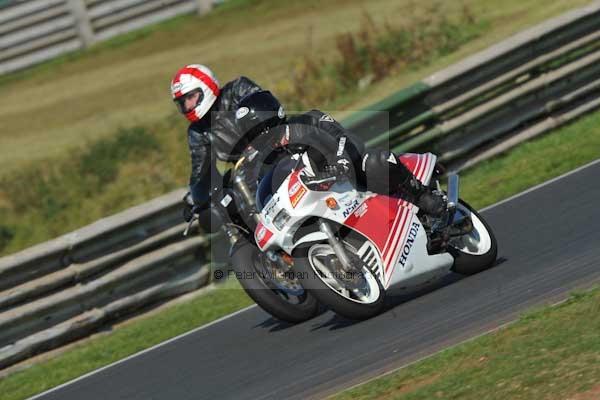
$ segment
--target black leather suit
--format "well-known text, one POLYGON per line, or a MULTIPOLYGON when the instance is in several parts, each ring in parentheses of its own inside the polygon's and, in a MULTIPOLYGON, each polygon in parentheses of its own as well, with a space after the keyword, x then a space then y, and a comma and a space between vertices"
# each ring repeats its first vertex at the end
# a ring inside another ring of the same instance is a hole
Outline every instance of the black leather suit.
POLYGON ((235 113, 242 99, 249 94, 263 90, 256 83, 245 77, 240 77, 223 86, 216 101, 205 117, 189 126, 188 137, 192 165, 190 181, 190 189, 195 204, 203 206, 207 205, 211 189, 221 179, 216 170, 216 159, 235 163, 249 144, 260 151, 267 152, 272 150, 273 146, 281 145, 286 146, 293 151, 307 151, 318 170, 322 165, 334 164, 341 159, 348 160, 359 187, 381 193, 389 194, 395 192, 412 174, 400 163, 389 163, 390 152, 386 150, 371 150, 366 153, 363 143, 354 137, 329 115, 317 110, 313 110, 303 114, 288 117, 286 124, 278 126, 259 138, 248 138, 237 130, 235 113))

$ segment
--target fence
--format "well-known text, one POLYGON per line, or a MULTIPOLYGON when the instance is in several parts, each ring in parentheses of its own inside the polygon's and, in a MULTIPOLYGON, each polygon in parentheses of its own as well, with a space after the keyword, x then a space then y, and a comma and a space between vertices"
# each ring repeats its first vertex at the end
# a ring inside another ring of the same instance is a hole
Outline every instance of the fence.
MULTIPOLYGON (((457 169, 466 167, 600 106, 600 0, 590 6, 570 12, 517 35, 442 71, 368 109, 388 111, 389 119, 382 122, 378 112, 358 113, 342 123, 375 145, 390 145, 397 150, 426 150, 435 152, 457 169)), ((205 255, 209 238, 201 237, 183 239, 179 204, 184 190, 179 190, 54 240, 0 260, 0 369, 34 354, 85 335, 105 321, 157 300, 205 285, 209 279, 205 255)))
POLYGON ((160 21, 183 14, 196 12, 202 14, 208 12, 214 3, 210 0, 27 0, 10 2, 0 7, 0 74, 18 70, 71 51, 84 48, 96 42, 160 21))
POLYGON ((101 324, 120 315, 126 315, 145 305, 202 287, 209 282, 208 248, 210 238, 192 234, 188 239, 182 236, 186 224, 181 223, 181 199, 185 191, 179 190, 149 202, 96 222, 79 230, 13 255, 0 259, 0 369, 39 352, 88 334, 101 324))
POLYGON ((458 171, 497 154, 519 143, 554 128, 599 106, 600 75, 600 1, 594 1, 588 6, 568 13, 525 31, 438 73, 370 107, 373 110, 385 110, 389 112, 389 121, 382 122, 376 112, 366 116, 359 114, 346 121, 347 126, 368 141, 369 146, 388 146, 396 151, 432 151, 440 156, 440 160, 458 171))

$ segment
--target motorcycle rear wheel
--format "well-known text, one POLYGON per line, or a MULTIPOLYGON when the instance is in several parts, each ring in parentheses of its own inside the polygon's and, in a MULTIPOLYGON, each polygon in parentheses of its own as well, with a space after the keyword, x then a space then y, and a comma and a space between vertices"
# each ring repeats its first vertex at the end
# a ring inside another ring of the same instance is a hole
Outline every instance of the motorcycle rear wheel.
POLYGON ((279 282, 274 278, 273 273, 268 271, 263 264, 271 261, 256 246, 245 241, 237 246, 232 256, 232 263, 234 270, 241 276, 238 280, 245 291, 261 308, 277 319, 292 323, 299 323, 311 319, 319 313, 319 305, 315 297, 309 292, 299 285, 294 285, 293 282, 288 282, 286 287, 285 279, 279 282))
POLYGON ((452 269, 455 272, 465 275, 473 275, 491 267, 495 263, 497 256, 497 241, 489 225, 482 216, 467 203, 460 198, 456 213, 461 213, 470 216, 473 224, 473 229, 470 233, 454 238, 450 239, 448 250, 455 260, 452 269))

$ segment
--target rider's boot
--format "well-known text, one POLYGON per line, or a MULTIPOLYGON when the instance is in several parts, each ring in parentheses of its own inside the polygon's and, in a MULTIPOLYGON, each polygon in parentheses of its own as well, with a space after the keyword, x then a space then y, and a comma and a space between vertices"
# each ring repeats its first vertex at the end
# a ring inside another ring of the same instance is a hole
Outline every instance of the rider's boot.
POLYGON ((447 203, 445 198, 442 193, 434 192, 427 186, 422 184, 404 164, 399 160, 397 155, 387 150, 373 150, 366 153, 363 157, 361 170, 363 171, 367 189, 376 193, 388 193, 403 198, 419 207, 425 213, 435 218, 443 218, 447 213, 447 203))
POLYGON ((433 217, 438 218, 443 217, 447 211, 447 203, 446 199, 442 193, 436 191, 432 191, 429 187, 424 185, 415 177, 411 175, 404 184, 400 188, 401 192, 407 200, 414 204, 425 213, 433 217))

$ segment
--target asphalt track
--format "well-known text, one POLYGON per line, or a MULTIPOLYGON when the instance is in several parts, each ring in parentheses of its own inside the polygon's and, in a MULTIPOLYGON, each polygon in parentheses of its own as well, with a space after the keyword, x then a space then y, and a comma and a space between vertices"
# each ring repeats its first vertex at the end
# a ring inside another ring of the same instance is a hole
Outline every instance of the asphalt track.
POLYGON ((416 294, 397 294, 390 299, 389 309, 378 317, 359 323, 350 322, 327 312, 308 322, 294 326, 277 323, 256 306, 223 320, 36 397, 45 400, 143 399, 148 400, 248 399, 279 398, 292 399, 319 398, 431 354, 443 348, 491 330, 515 318, 521 312, 531 306, 559 301, 575 288, 586 287, 600 280, 600 161, 578 171, 488 209, 482 212, 493 228, 499 241, 499 263, 492 269, 468 278, 451 275, 434 287, 416 294))

